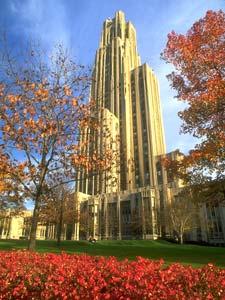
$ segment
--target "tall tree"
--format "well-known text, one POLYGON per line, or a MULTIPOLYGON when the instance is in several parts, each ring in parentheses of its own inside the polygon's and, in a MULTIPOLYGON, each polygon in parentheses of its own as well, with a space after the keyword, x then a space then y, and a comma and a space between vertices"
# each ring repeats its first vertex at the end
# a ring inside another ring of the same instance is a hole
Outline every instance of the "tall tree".
POLYGON ((99 170, 108 164, 107 156, 111 156, 109 152, 98 155, 91 153, 85 154, 80 152, 80 128, 88 127, 93 131, 98 130, 97 120, 93 118, 94 106, 93 101, 87 101, 88 97, 90 81, 89 75, 82 66, 76 64, 67 52, 59 45, 50 57, 35 45, 30 45, 24 53, 17 56, 13 53, 11 54, 6 48, 2 49, 1 62, 0 107, 0 152, 7 160, 1 159, 0 174, 4 172, 10 179, 17 194, 23 200, 28 199, 33 201, 34 206, 29 244, 28 248, 32 251, 35 247, 36 234, 38 219, 41 207, 48 197, 46 190, 66 183, 74 180, 78 168, 83 168, 87 170, 99 170))
POLYGON ((186 34, 178 34, 173 31, 168 36, 167 44, 162 56, 167 62, 173 64, 175 71, 168 75, 171 85, 177 92, 177 98, 188 105, 179 115, 183 122, 181 132, 191 134, 195 137, 199 138, 199 142, 184 158, 182 162, 177 163, 176 170, 181 175, 185 175, 185 179, 192 183, 200 185, 211 190, 210 186, 214 185, 215 190, 219 189, 225 200, 225 97, 225 13, 221 11, 208 11, 204 17, 193 24, 186 34), (183 171, 188 167, 188 172, 183 171))

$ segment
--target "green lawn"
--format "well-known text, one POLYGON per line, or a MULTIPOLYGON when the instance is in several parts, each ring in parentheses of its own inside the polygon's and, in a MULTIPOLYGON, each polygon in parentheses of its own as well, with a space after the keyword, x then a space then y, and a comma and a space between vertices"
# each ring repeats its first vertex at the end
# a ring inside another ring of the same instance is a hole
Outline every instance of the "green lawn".
MULTIPOLYGON (((62 251, 69 253, 86 253, 92 255, 115 256, 119 259, 127 258, 133 260, 136 256, 140 256, 152 259, 158 259, 163 258, 167 264, 174 262, 179 262, 183 264, 189 264, 195 267, 198 267, 211 262, 221 267, 225 268, 225 248, 221 247, 214 247, 191 245, 179 245, 160 240, 158 241, 141 241, 134 240, 130 241, 98 241, 95 245, 85 241, 63 241, 60 248, 58 248, 55 241, 37 241, 37 252, 52 252, 59 253, 62 251)), ((24 249, 27 245, 27 241, 19 240, 0 240, 0 250, 24 249)))

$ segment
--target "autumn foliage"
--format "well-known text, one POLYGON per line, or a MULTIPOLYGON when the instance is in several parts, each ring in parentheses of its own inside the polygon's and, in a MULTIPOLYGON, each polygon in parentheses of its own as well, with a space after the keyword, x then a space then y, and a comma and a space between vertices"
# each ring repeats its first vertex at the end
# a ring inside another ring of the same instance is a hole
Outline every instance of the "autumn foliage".
POLYGON ((20 251, 16 252, 0 252, 0 299, 100 299, 197 299, 224 299, 225 295, 225 271, 218 268, 210 264, 202 268, 194 269, 191 267, 185 267, 179 264, 173 264, 166 268, 163 268, 163 261, 153 261, 139 257, 134 261, 119 261, 113 257, 108 258, 83 255, 70 255, 63 253, 61 255, 51 254, 41 254, 20 251))
POLYGON ((10 53, 5 53, 1 57, 2 82, 0 82, 0 174, 4 173, 12 187, 11 189, 17 197, 24 201, 28 199, 34 203, 34 210, 31 225, 30 248, 35 248, 35 236, 41 208, 48 200, 50 191, 61 185, 75 181, 78 171, 83 170, 97 172, 111 167, 109 161, 112 161, 112 153, 108 150, 99 154, 92 151, 87 152, 82 150, 87 145, 81 145, 82 134, 91 131, 95 137, 100 132, 94 101, 89 98, 90 77, 88 71, 82 66, 76 64, 66 50, 60 44, 49 57, 41 52, 38 48, 34 47, 30 49, 17 59, 10 53))
POLYGON ((210 177, 219 180, 223 179, 223 175, 225 170, 225 50, 225 13, 221 11, 208 11, 204 17, 193 24, 186 34, 178 34, 173 31, 168 36, 167 44, 162 56, 166 61, 174 66, 175 71, 168 75, 172 87, 176 90, 178 100, 182 101, 188 105, 179 115, 183 122, 181 130, 184 133, 188 133, 200 139, 198 143, 183 160, 183 163, 178 164, 176 169, 183 168, 193 167, 192 171, 197 172, 202 175, 207 168, 208 181, 210 177))
POLYGON ((8 156, 3 153, 0 150, 0 170, 1 168, 0 175, 0 215, 5 213, 5 210, 12 209, 13 209, 15 215, 17 213, 24 208, 23 202, 18 191, 16 183, 11 180, 11 175, 7 172, 9 164, 8 156))

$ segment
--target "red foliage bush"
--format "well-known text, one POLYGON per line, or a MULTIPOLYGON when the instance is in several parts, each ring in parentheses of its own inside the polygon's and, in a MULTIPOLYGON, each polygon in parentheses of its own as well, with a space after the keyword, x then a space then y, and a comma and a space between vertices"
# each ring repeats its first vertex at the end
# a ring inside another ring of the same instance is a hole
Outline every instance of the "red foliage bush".
POLYGON ((164 261, 153 261, 139 257, 134 261, 119 261, 113 257, 108 258, 83 255, 71 255, 63 253, 61 255, 53 254, 40 254, 32 252, 22 251, 17 251, 13 252, 0 252, 0 299, 99 299, 173 299, 225 299, 225 270, 222 270, 210 264, 202 268, 194 269, 191 267, 185 267, 179 264, 174 264, 166 268, 162 268, 164 261))

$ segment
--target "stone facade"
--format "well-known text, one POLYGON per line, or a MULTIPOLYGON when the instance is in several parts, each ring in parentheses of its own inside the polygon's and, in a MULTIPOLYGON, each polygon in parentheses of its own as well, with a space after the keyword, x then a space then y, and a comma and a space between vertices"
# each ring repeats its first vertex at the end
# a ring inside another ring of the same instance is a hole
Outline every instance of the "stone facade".
POLYGON ((76 223, 75 228, 75 234, 73 238, 76 240, 82 239, 86 239, 90 236, 96 239, 130 239, 134 238, 139 239, 156 239, 160 235, 160 231, 158 219, 159 208, 156 203, 158 203, 154 188, 138 188, 138 189, 116 193, 104 194, 92 197, 82 193, 76 193, 76 200, 79 204, 80 216, 80 222, 76 223), (82 217, 83 212, 85 217, 82 217))
MULTIPOLYGON (((0 239, 28 239, 30 234, 31 224, 32 211, 21 211, 18 215, 12 210, 8 209, 3 214, 2 212, 0 218, 0 239)), ((44 222, 39 222, 37 227, 36 238, 37 240, 52 239, 56 239, 56 228, 55 224, 48 223, 44 222)), ((64 224, 64 229, 62 235, 62 240, 66 238, 66 224, 64 224)))
MULTIPOLYGON (((118 149, 119 157, 119 164, 116 168, 116 172, 112 171, 111 176, 93 175, 82 172, 78 174, 76 190, 76 200, 81 217, 80 223, 75 224, 74 239, 86 238, 92 236, 97 239, 126 239, 131 238, 154 239, 162 235, 162 231, 158 219, 160 211, 170 196, 172 190, 167 184, 167 178, 166 173, 161 164, 161 158, 165 156, 166 151, 158 82, 153 70, 146 64, 141 65, 141 60, 137 50, 136 35, 135 29, 131 22, 126 22, 124 12, 119 11, 112 20, 108 18, 104 23, 99 47, 96 53, 91 90, 91 98, 95 100, 99 112, 103 111, 106 118, 113 120, 115 126, 111 126, 111 135, 119 137, 118 149), (109 178, 116 177, 116 185, 111 184, 109 178)), ((95 150, 100 153, 105 142, 101 135, 95 139, 95 150)), ((98 118, 103 127, 103 122, 99 113, 98 118)), ((88 140, 88 134, 82 134, 84 139, 88 140)), ((89 147, 93 147, 93 142, 89 142, 89 147)))
MULTIPOLYGON (((93 79, 91 89, 91 98, 95 100, 98 111, 107 110, 109 115, 110 113, 118 123, 119 149, 120 163, 119 167, 120 181, 118 184, 118 191, 124 191, 147 186, 154 186, 157 184, 155 164, 155 157, 165 153, 165 143, 160 102, 158 81, 151 68, 146 64, 141 65, 140 58, 137 51, 136 38, 136 32, 134 27, 130 22, 126 22, 124 14, 120 10, 112 20, 107 19, 104 23, 99 49, 97 50, 93 72, 93 79)), ((79 176, 77 191, 92 195, 103 194, 110 192, 102 183, 102 176, 95 176, 88 180, 82 180, 87 177, 83 174, 79 176)), ((104 143, 100 142, 101 137, 97 137, 96 143, 100 146, 96 149, 99 153, 104 143)))

